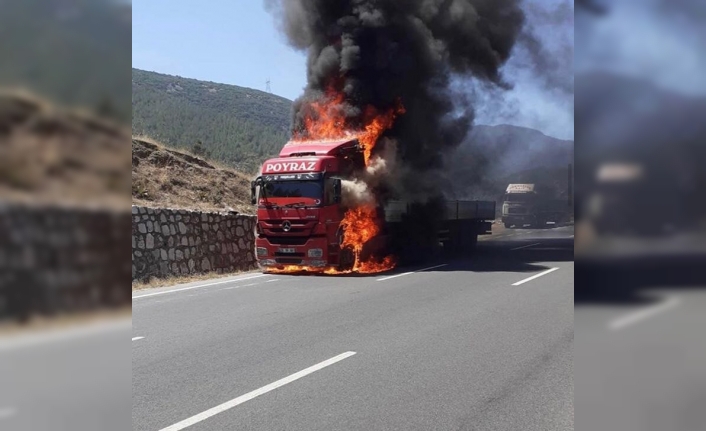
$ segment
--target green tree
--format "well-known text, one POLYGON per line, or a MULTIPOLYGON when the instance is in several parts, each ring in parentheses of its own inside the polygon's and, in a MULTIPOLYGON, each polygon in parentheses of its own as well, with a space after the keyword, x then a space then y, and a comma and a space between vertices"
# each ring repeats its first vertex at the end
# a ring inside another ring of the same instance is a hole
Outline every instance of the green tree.
POLYGON ((265 158, 276 155, 289 137, 291 114, 291 101, 275 95, 248 88, 176 77, 133 69, 132 102, 133 133, 155 137, 174 147, 191 150, 194 154, 212 159, 248 172, 256 171, 265 158), (198 141, 203 150, 197 148, 198 141))
POLYGON ((201 140, 197 140, 195 144, 193 145, 192 150, 193 154, 203 157, 206 155, 206 151, 203 145, 201 140))

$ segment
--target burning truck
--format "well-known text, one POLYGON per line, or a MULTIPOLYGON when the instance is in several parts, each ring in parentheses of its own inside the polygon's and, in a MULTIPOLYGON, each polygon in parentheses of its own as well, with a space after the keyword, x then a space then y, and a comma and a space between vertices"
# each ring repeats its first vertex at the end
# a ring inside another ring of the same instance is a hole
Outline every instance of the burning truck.
POLYGON ((371 273, 391 269, 401 259, 408 260, 433 252, 434 245, 453 252, 467 252, 474 248, 478 235, 490 234, 492 221, 495 215, 495 201, 443 201, 443 214, 436 226, 414 224, 421 213, 422 205, 401 201, 389 201, 384 204, 372 203, 352 206, 344 200, 344 184, 353 182, 354 174, 364 168, 365 148, 357 137, 350 138, 310 141, 291 141, 284 146, 278 158, 267 160, 262 167, 262 174, 252 184, 252 202, 258 206, 257 217, 256 253, 260 264, 268 271, 344 273, 371 273), (405 231, 427 229, 432 245, 431 250, 424 250, 421 244, 406 244, 398 239, 406 237, 405 231))
POLYGON ((452 83, 473 78, 478 84, 509 88, 500 70, 512 53, 526 20, 519 0, 498 0, 491 2, 468 0, 417 2, 393 0, 360 1, 356 0, 267 0, 267 5, 291 46, 307 54, 307 83, 303 94, 293 103, 291 137, 277 158, 266 161, 252 186, 253 204, 257 204, 256 254, 261 265, 269 271, 312 271, 332 273, 369 273, 387 270, 399 263, 426 256, 441 249, 471 250, 479 234, 487 234, 495 214, 495 202, 447 201, 443 197, 449 190, 442 160, 463 142, 474 122, 473 97, 459 94, 460 88, 452 83))

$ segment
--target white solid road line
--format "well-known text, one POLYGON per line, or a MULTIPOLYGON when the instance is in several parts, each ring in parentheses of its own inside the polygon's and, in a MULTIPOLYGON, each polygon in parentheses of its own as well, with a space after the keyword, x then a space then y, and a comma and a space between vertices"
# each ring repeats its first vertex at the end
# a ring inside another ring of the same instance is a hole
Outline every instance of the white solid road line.
POLYGON ((240 288, 244 287, 248 287, 258 285, 269 283, 273 282, 280 281, 280 279, 272 279, 274 280, 270 280, 263 282, 265 283, 253 283, 244 285, 228 287, 220 290, 228 290, 240 288))
POLYGON ((680 302, 677 297, 671 297, 671 298, 659 304, 627 315, 613 321, 609 325, 609 329, 614 331, 621 329, 665 311, 678 305, 680 302))
POLYGON ((102 335, 112 332, 119 332, 125 330, 131 330, 132 326, 132 322, 131 318, 121 319, 79 325, 69 328, 53 328, 45 331, 29 333, 16 336, 9 336, 4 339, 0 339, 0 351, 12 350, 40 345, 45 345, 54 342, 85 338, 96 335, 102 335))
POLYGON ((540 273, 527 278, 520 281, 512 284, 514 286, 518 286, 525 283, 550 273, 559 269, 558 267, 554 267, 554 268, 549 269, 540 273))
POLYGON ((138 337, 134 337, 133 336, 132 341, 135 341, 140 340, 145 338, 141 336, 140 336, 138 337))
POLYGON ((377 281, 383 281, 391 279, 408 275, 433 269, 449 265, 447 264, 442 264, 435 266, 426 268, 414 271, 403 273, 377 279, 377 281))
POLYGON ((0 408, 0 420, 8 419, 16 414, 16 409, 9 407, 5 407, 7 408, 0 408))
POLYGON ((308 375, 343 360, 356 354, 356 352, 349 351, 341 354, 291 375, 241 396, 198 414, 165 428, 159 431, 179 431, 239 405, 287 384, 291 383, 308 375))
POLYGON ((523 246, 518 247, 511 249, 512 251, 517 250, 518 250, 531 247, 536 245, 540 245, 542 243, 533 243, 535 244, 531 244, 523 246))
POLYGON ((171 293, 179 292, 189 290, 215 285, 221 284, 238 282, 252 279, 257 278, 268 276, 268 274, 261 274, 253 276, 217 282, 210 283, 194 286, 158 292, 142 295, 132 297, 133 300, 142 298, 149 297, 171 293))
POLYGON ((235 289, 239 288, 248 287, 260 284, 261 283, 250 283, 252 284, 248 284, 237 286, 233 286, 221 289, 222 290, 228 290, 235 289))

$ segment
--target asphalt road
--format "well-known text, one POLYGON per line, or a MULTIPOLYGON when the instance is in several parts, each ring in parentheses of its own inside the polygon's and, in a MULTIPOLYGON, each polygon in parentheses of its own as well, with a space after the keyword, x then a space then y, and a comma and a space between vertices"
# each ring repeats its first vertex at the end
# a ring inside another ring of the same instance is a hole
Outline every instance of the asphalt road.
POLYGON ((674 237, 665 239, 627 240, 615 239, 605 247, 610 253, 577 254, 575 310, 575 406, 577 410, 575 425, 576 431, 611 430, 634 431, 689 431, 706 429, 706 286, 705 255, 702 248, 691 247, 691 238, 674 237), (661 247, 652 246, 657 241, 661 247))
POLYGON ((553 229, 502 231, 492 240, 481 242, 475 257, 429 263, 433 269, 401 268, 390 273, 361 277, 290 276, 253 274, 227 279, 135 293, 133 303, 132 417, 134 430, 366 430, 510 430, 570 430, 573 426, 573 232, 571 226, 553 229))
POLYGON ((15 431, 93 431, 97 430, 118 431, 129 429, 130 425, 131 394, 130 377, 131 373, 128 336, 131 330, 131 322, 129 316, 120 318, 111 318, 92 323, 83 322, 80 326, 52 328, 36 332, 28 332, 0 337, 0 429, 15 431))

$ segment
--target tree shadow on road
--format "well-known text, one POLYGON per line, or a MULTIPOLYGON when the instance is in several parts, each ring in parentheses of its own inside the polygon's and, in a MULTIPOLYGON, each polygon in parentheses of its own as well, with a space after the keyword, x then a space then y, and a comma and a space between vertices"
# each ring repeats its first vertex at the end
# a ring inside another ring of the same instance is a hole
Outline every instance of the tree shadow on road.
POLYGON ((496 272, 518 272, 525 273, 538 272, 552 267, 551 262, 569 262, 574 260, 573 238, 543 238, 538 240, 530 239, 523 241, 492 241, 480 242, 474 252, 466 256, 460 256, 450 257, 449 265, 436 269, 440 271, 496 272))
POLYGON ((658 255, 647 258, 600 259, 586 260, 578 258, 575 267, 575 306, 614 304, 618 305, 653 302, 655 298, 650 293, 655 289, 706 289, 706 256, 697 254, 684 254, 678 256, 658 255))

